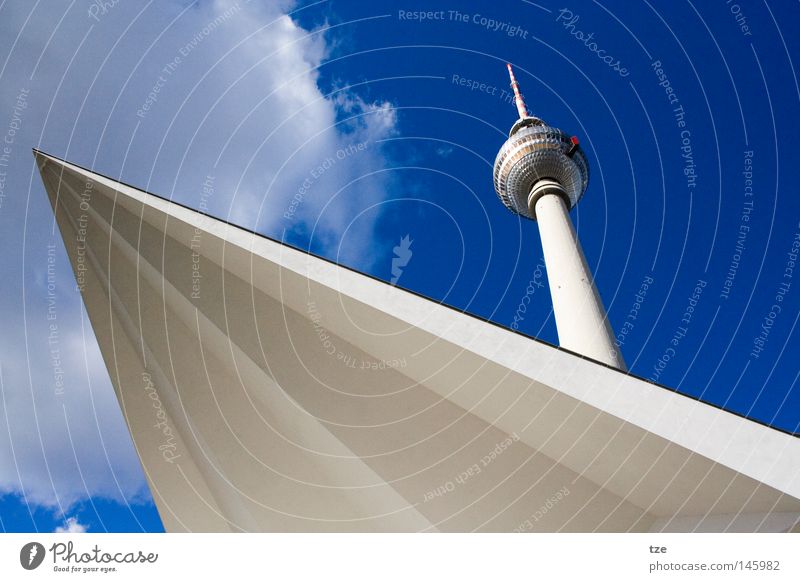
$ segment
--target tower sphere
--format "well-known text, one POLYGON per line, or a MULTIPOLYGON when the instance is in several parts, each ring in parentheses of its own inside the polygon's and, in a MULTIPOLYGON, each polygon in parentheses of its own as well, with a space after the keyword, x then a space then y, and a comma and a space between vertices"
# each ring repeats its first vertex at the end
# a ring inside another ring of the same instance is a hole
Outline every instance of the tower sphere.
POLYGON ((549 126, 539 118, 528 116, 518 120, 511 129, 509 137, 499 151, 495 161, 493 174, 495 189, 501 201, 509 210, 532 220, 536 219, 534 212, 537 193, 532 193, 535 184, 542 180, 555 181, 562 187, 568 209, 572 209, 583 195, 588 184, 589 172, 588 163, 575 138, 554 127, 549 126))

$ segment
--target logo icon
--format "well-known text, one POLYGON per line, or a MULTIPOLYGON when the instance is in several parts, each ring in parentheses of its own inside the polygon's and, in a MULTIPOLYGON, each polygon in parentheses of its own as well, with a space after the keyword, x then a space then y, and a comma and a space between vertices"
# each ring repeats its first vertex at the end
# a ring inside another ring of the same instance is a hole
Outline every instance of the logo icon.
POLYGON ((40 566, 44 559, 46 552, 44 546, 37 542, 29 542, 23 546, 20 552, 20 562, 23 568, 27 570, 33 570, 40 566))
POLYGON ((410 247, 413 241, 411 240, 409 235, 407 235, 401 239, 399 245, 393 248, 394 254, 394 258, 392 259, 391 272, 392 273, 391 284, 395 286, 403 272, 403 267, 407 266, 413 254, 410 247))

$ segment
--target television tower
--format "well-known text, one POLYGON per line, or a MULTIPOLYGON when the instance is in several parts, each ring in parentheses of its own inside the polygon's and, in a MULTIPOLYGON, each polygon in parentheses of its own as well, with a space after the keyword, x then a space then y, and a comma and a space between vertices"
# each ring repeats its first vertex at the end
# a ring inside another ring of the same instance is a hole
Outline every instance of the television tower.
POLYGON ((627 369, 617 346, 602 303, 568 213, 576 205, 587 189, 589 173, 588 163, 576 137, 570 136, 528 113, 511 65, 507 64, 519 118, 510 129, 509 137, 498 152, 493 171, 495 189, 502 203, 512 212, 538 222, 560 346, 622 370, 627 369))

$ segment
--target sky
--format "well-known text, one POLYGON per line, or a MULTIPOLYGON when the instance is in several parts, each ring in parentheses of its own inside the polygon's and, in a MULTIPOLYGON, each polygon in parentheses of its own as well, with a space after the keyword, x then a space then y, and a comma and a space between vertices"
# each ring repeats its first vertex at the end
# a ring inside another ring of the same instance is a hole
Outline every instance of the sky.
POLYGON ((747 2, 510 1, 500 2, 144 0, 91 1, 7 0, 0 4, 0 317, 0 527, 4 531, 159 531, 163 530, 99 352, 30 150, 36 148, 280 240, 540 340, 558 344, 536 224, 506 211, 493 191, 491 172, 495 156, 516 117, 504 63, 512 63, 531 112, 580 139, 591 168, 589 188, 571 215, 631 374, 785 431, 800 432, 800 401, 797 324, 800 317, 800 202, 796 193, 800 172, 795 146, 800 136, 800 88, 793 62, 800 61, 800 5, 795 1, 747 2), (214 196, 202 197, 204 181, 214 181, 214 196))

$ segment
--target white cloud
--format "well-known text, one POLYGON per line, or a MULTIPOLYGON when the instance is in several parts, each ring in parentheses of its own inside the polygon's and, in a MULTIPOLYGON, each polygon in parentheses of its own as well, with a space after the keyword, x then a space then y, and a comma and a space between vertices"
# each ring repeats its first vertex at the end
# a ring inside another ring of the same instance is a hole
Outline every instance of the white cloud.
POLYGON ((73 517, 68 517, 65 521, 65 525, 56 527, 53 533, 85 533, 88 527, 78 522, 77 518, 73 517))
MULTIPOLYGON (((385 165, 378 140, 393 134, 397 124, 396 113, 389 102, 370 102, 348 87, 337 87, 327 96, 318 87, 319 68, 330 53, 324 26, 308 32, 287 16, 276 17, 269 7, 257 11, 243 12, 226 24, 226 40, 220 37, 217 51, 223 54, 242 39, 248 39, 221 63, 234 58, 238 64, 235 71, 223 65, 203 72, 215 80, 201 84, 225 88, 218 92, 214 113, 202 120, 206 127, 199 132, 209 136, 220 136, 215 145, 189 146, 198 151, 183 162, 199 171, 205 155, 222 153, 225 170, 217 188, 217 192, 236 192, 236 199, 220 197, 215 200, 217 213, 227 216, 232 221, 279 237, 283 230, 313 230, 317 239, 329 242, 329 253, 335 254, 342 234, 368 242, 372 236, 372 221, 360 220, 353 224, 353 219, 362 209, 385 199, 387 187, 384 175, 374 173, 385 165), (285 215, 297 193, 308 178, 312 182, 288 220, 285 215), (311 171, 331 159, 335 160, 321 178, 316 178, 311 171), (340 156, 340 152, 359 144, 367 144, 355 155, 340 156), (228 149, 221 153, 224 139, 228 149)), ((221 10, 230 3, 218 0, 216 10, 221 10)), ((364 259, 362 253, 343 260, 364 259)), ((362 263, 354 266, 366 268, 370 265, 362 263)))
MULTIPOLYGON (((375 213, 353 222, 361 210, 386 199, 385 162, 377 140, 396 132, 397 119, 390 103, 366 101, 357 91, 345 88, 324 96, 319 87, 320 70, 336 39, 321 28, 307 31, 287 15, 295 4, 289 2, 243 3, 183 57, 181 50, 218 15, 237 4, 231 0, 192 3, 176 0, 153 3, 140 15, 140 3, 119 3, 96 23, 82 10, 39 6, 22 30, 32 5, 17 3, 5 6, 0 21, 0 53, 10 55, 9 64, 0 78, 0 123, 21 86, 31 87, 29 105, 16 141, 5 191, 21 193, 5 200, 0 217, 0 259, 3 333, 0 337, 3 397, 0 401, 0 493, 22 494, 27 502, 65 512, 89 495, 125 502, 139 499, 147 487, 75 285, 58 232, 51 236, 52 215, 29 149, 35 146, 112 176, 122 172, 122 180, 197 207, 204 177, 215 175, 215 194, 208 202, 209 212, 278 237, 285 230, 311 233, 335 256, 342 236, 368 243, 373 235, 375 213), (46 243, 58 243, 56 270, 58 346, 65 382, 64 395, 55 395, 52 351, 47 339, 46 243), (163 68, 178 55, 181 59, 144 118, 137 115, 163 68), (315 179, 289 220, 284 215, 311 170, 334 158, 323 179, 315 179), (367 146, 340 159, 336 153, 360 144, 367 146), (10 48, 21 29, 20 41, 10 48)), ((354 262, 366 252, 339 258, 364 269, 368 264, 354 262)))

